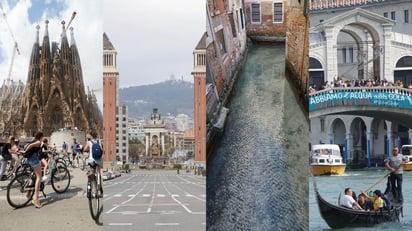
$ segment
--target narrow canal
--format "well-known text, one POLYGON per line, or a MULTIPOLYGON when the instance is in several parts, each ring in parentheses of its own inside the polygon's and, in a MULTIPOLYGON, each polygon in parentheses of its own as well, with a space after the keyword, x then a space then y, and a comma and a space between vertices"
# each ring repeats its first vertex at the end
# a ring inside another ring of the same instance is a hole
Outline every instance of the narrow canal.
POLYGON ((229 106, 230 110, 225 127, 225 133, 218 143, 213 157, 208 165, 207 180, 207 230, 308 230, 308 132, 307 119, 300 107, 290 84, 285 75, 285 48, 283 43, 274 45, 252 45, 249 49, 247 60, 237 83, 229 106))

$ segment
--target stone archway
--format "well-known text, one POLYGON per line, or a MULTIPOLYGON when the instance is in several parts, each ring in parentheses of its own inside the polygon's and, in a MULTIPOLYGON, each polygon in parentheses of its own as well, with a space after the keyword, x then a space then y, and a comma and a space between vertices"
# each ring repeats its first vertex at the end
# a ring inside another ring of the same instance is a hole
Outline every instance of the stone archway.
POLYGON ((321 88, 324 82, 325 82, 324 69, 320 61, 317 59, 313 57, 310 57, 309 60, 309 85, 313 87, 316 90, 321 90, 321 88))
POLYGON ((397 61, 396 64, 394 71, 394 81, 401 81, 404 85, 405 87, 412 88, 412 56, 404 56, 397 61))
MULTIPOLYGON (((389 76, 392 72, 392 67, 385 67, 385 70, 382 64, 390 60, 391 48, 391 39, 392 27, 395 22, 382 16, 376 14, 360 8, 356 8, 336 16, 325 21, 315 28, 316 31, 324 33, 326 41, 326 58, 327 64, 325 68, 327 81, 332 81, 338 77, 338 40, 339 31, 344 33, 355 42, 352 55, 354 60, 359 58, 358 67, 367 68, 362 72, 363 77, 372 75, 374 79, 380 79, 385 76, 389 76), (361 56, 356 55, 355 48, 359 54, 361 51, 361 56), (373 72, 368 74, 369 70, 373 72)), ((345 50, 345 54, 349 54, 349 50, 345 50)), ((355 71, 358 72, 359 68, 355 71)))
POLYGON ((369 137, 368 142, 370 142, 370 160, 371 166, 382 165, 385 155, 387 143, 386 141, 387 137, 387 127, 385 121, 385 120, 375 118, 375 119, 372 120, 371 125, 370 133, 369 137))
POLYGON ((349 148, 350 152, 348 156, 348 160, 355 166, 357 166, 361 167, 366 166, 367 162, 367 148, 366 125, 364 121, 359 117, 356 117, 356 118, 352 120, 350 127, 351 138, 350 143, 351 143, 351 147, 349 148))
POLYGON ((344 123, 341 118, 336 118, 332 123, 331 128, 333 136, 333 143, 336 144, 337 144, 342 147, 345 143, 346 135, 346 128, 344 123))

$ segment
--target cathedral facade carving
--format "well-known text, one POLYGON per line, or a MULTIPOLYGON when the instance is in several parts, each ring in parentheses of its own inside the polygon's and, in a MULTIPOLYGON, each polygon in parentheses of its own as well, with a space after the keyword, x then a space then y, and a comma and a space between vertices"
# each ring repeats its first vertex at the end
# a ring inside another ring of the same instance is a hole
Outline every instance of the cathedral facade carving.
MULTIPOLYGON (((13 135, 32 136, 33 132, 40 130, 48 137, 53 131, 63 128, 75 128, 81 130, 95 129, 101 134, 102 126, 102 114, 97 105, 97 101, 93 92, 88 90, 87 95, 85 90, 79 53, 73 35, 73 28, 70 28, 71 38, 70 44, 66 34, 65 22, 62 20, 62 31, 60 45, 56 42, 50 43, 48 28, 48 22, 46 19, 43 39, 41 44, 39 38, 39 26, 37 26, 36 39, 32 48, 27 80, 24 92, 20 92, 21 96, 21 105, 19 109, 18 123, 22 125, 19 131, 14 131, 13 135)), ((3 130, 3 135, 8 131, 3 130)))

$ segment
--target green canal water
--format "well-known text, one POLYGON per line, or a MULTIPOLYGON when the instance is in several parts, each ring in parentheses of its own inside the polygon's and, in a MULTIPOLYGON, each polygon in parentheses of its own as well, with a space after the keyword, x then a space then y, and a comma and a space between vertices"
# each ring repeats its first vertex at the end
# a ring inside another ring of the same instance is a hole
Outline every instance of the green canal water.
POLYGON ((235 87, 229 107, 230 111, 226 122, 225 133, 218 143, 213 159, 208 163, 207 180, 207 230, 254 230, 258 231, 273 230, 308 230, 309 225, 308 212, 308 131, 307 120, 299 105, 291 86, 285 75, 285 51, 284 44, 267 46, 259 45, 250 47, 246 61, 235 87))

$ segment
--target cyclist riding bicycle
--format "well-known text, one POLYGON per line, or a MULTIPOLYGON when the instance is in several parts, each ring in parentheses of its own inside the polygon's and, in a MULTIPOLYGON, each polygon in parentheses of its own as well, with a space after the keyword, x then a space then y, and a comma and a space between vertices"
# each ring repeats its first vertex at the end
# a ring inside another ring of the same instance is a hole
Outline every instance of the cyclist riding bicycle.
MULTIPOLYGON (((94 143, 98 143, 100 146, 101 150, 103 150, 101 146, 101 145, 97 139, 97 132, 93 131, 90 131, 86 136, 88 140, 83 149, 85 153, 86 152, 89 151, 89 156, 87 162, 89 164, 95 164, 99 165, 100 169, 100 175, 103 176, 103 160, 102 158, 98 159, 93 158, 92 150, 91 146, 92 147, 94 143)), ((89 173, 87 174, 91 174, 93 173, 89 173)))

